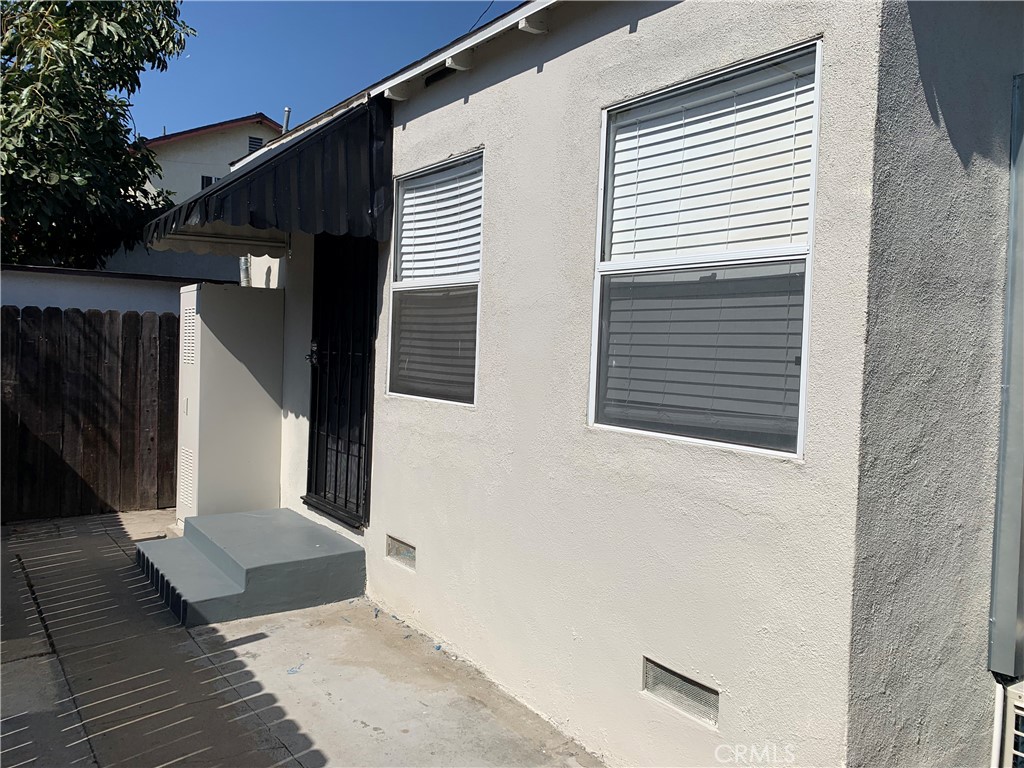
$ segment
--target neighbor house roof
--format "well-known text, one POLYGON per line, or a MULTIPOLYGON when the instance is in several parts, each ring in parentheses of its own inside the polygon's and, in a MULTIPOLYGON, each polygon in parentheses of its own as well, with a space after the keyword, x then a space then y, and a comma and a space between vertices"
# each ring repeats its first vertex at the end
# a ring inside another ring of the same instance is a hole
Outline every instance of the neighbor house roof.
POLYGON ((152 147, 186 138, 213 132, 227 128, 251 124, 268 126, 278 132, 282 131, 282 126, 262 112, 258 112, 253 114, 172 133, 146 140, 147 146, 152 147))

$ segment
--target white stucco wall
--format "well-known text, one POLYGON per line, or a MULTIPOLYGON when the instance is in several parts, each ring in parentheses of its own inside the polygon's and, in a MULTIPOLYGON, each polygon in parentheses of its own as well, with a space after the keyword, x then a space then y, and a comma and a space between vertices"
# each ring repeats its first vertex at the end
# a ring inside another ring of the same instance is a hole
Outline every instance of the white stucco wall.
POLYGON ((993 682, 987 668, 989 590, 997 457, 1008 210, 1011 78, 1024 70, 1024 3, 891 3, 883 12, 866 357, 850 679, 850 765, 987 765, 992 728, 993 682))
POLYGON ((85 270, 63 270, 59 272, 9 269, 0 271, 0 297, 3 305, 71 308, 147 312, 145 311, 179 313, 179 292, 184 281, 136 279, 108 276, 85 270))
MULTIPOLYGON (((788 746, 799 765, 838 765, 846 759, 850 629, 874 140, 879 12, 872 3, 685 3, 670 7, 642 4, 567 4, 551 10, 549 35, 509 34, 476 52, 475 68, 442 81, 395 107, 395 174, 407 173, 483 145, 485 182, 477 405, 468 407, 384 395, 389 330, 382 318, 377 347, 371 521, 364 535, 370 594, 482 667, 494 680, 615 764, 714 765, 719 745, 788 746), (805 456, 799 460, 586 427, 602 107, 821 35, 824 41, 817 201, 811 297, 805 456), (719 727, 706 727, 641 693, 641 662, 646 655, 722 691, 719 727), (384 558, 387 533, 418 547, 415 574, 384 558)), ((310 261, 308 244, 296 243, 282 270, 286 299, 282 503, 300 509, 306 480, 310 261)), ((381 317, 389 317, 385 289, 381 317)))
POLYGON ((248 136, 261 137, 266 142, 280 135, 279 131, 268 125, 254 123, 225 127, 214 131, 201 133, 154 146, 153 150, 162 169, 162 176, 152 181, 157 187, 170 191, 175 202, 180 202, 201 190, 201 176, 222 177, 230 171, 229 163, 248 153, 248 136))

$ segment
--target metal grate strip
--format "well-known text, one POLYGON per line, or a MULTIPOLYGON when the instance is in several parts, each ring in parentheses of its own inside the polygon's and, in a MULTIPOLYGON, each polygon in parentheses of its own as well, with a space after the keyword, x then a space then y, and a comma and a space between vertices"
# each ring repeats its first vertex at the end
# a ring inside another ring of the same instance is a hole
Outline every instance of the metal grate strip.
POLYGON ((647 658, 644 658, 644 690, 685 713, 713 724, 717 724, 719 711, 719 692, 711 688, 671 670, 647 658))
POLYGON ((180 462, 179 481, 181 501, 181 507, 191 509, 194 503, 194 456, 192 451, 183 447, 180 454, 180 462))
POLYGON ((196 316, 196 310, 192 307, 188 307, 183 310, 181 318, 181 359, 184 364, 195 365, 196 316))
POLYGON ((1010 749, 1012 754, 1012 758, 1011 762, 1012 768, 1024 768, 1024 706, 1019 706, 1015 705, 1013 708, 1013 723, 1012 740, 1010 744, 1010 749))

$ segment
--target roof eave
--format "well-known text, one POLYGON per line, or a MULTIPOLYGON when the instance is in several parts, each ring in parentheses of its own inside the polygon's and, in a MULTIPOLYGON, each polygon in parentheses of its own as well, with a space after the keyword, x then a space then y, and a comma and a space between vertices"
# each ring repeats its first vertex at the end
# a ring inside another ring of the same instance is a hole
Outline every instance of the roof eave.
POLYGON ((232 170, 256 159, 263 153, 281 144, 292 140, 326 122, 354 106, 375 96, 385 95, 388 90, 394 90, 404 83, 424 75, 439 66, 446 66, 448 61, 514 28, 536 33, 536 29, 530 27, 530 17, 536 18, 546 9, 557 4, 563 0, 534 0, 518 7, 478 29, 460 37, 452 42, 352 96, 266 144, 260 149, 231 163, 232 170))

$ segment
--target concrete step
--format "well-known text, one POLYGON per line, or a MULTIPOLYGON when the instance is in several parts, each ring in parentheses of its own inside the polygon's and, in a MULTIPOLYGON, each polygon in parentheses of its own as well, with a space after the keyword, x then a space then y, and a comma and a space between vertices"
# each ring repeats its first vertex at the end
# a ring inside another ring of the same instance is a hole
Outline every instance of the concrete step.
POLYGON ((160 594, 162 599, 183 624, 192 625, 218 619, 196 620, 238 599, 243 594, 243 587, 211 562, 205 554, 184 538, 141 542, 137 545, 136 562, 160 594))
POLYGON ((189 626, 321 605, 362 595, 365 587, 365 553, 359 545, 288 509, 267 510, 191 517, 185 520, 182 540, 139 543, 139 562, 179 618, 189 626), (181 543, 182 547, 167 546, 181 543))

